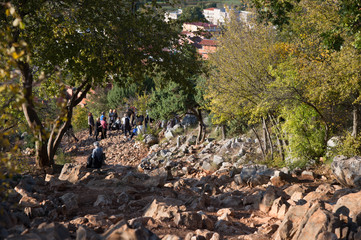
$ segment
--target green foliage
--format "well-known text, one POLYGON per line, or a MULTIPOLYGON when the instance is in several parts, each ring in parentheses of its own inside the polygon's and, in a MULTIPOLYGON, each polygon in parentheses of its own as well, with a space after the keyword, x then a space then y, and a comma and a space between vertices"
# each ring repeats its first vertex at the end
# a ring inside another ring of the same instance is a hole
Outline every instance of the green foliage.
POLYGON ((88 126, 88 110, 84 107, 78 106, 74 108, 73 113, 72 124, 74 128, 74 131, 78 131, 86 129, 88 126))
POLYGON ((148 105, 149 113, 150 117, 154 119, 160 119, 167 120, 173 117, 178 114, 181 114, 187 111, 187 102, 189 101, 190 95, 186 93, 186 91, 182 89, 180 85, 174 82, 169 82, 165 88, 156 88, 152 93, 150 97, 150 101, 148 105))
POLYGON ((149 125, 147 127, 146 133, 149 134, 150 134, 157 137, 158 135, 162 130, 161 128, 156 128, 149 125))
MULTIPOLYGON (((0 201, 2 201, 10 191, 9 182, 16 175, 22 171, 25 165, 24 160, 26 158, 21 155, 20 149, 17 143, 19 130, 23 128, 24 119, 21 114, 21 107, 24 101, 21 91, 21 87, 19 83, 19 73, 14 71, 17 61, 27 59, 25 52, 27 47, 27 43, 20 39, 16 39, 11 35, 12 31, 19 31, 24 28, 24 23, 16 10, 11 3, 0 3, 0 20, 2 17, 6 27, 0 27, 0 114, 0 201)), ((0 211, 2 210, 0 206, 0 211)))
POLYGON ((261 162, 261 164, 264 164, 271 168, 281 168, 286 167, 286 162, 276 153, 272 158, 268 155, 266 156, 266 160, 261 162))
POLYGON ((338 145, 337 145, 332 157, 338 155, 343 155, 347 157, 361 156, 361 136, 360 134, 356 137, 351 136, 351 133, 346 133, 346 134, 340 141, 338 145))
POLYGON ((292 109, 284 109, 282 116, 285 120, 282 126, 283 130, 287 135, 288 147, 288 155, 291 159, 292 165, 303 166, 307 164, 311 160, 316 160, 325 154, 325 144, 324 139, 325 131, 324 127, 320 121, 318 113, 313 109, 306 105, 299 105, 292 109))
POLYGON ((183 7, 183 11, 180 17, 179 16, 179 21, 184 22, 207 22, 203 14, 202 9, 200 6, 188 6, 184 8, 183 7))
POLYGON ((63 165, 67 163, 71 163, 72 161, 72 159, 70 155, 65 153, 64 153, 62 149, 58 149, 57 152, 55 159, 55 163, 59 165, 63 165))
POLYGON ((285 24, 288 24, 289 20, 289 18, 288 14, 300 0, 286 0, 288 1, 282 0, 251 0, 251 4, 254 6, 257 11, 258 16, 261 21, 270 22, 275 25, 281 27, 285 24))
MULTIPOLYGON (((139 95, 137 94, 136 98, 133 104, 135 104, 134 105, 138 111, 138 114, 141 115, 146 116, 147 106, 150 100, 149 94, 148 96, 144 91, 143 95, 139 95)), ((145 125, 145 122, 144 123, 145 125)))
POLYGON ((238 118, 234 119, 233 119, 229 121, 228 120, 227 127, 227 135, 230 136, 239 136, 239 135, 244 133, 249 130, 249 125, 248 127, 247 121, 246 119, 238 118))
POLYGON ((35 147, 35 137, 31 134, 27 133, 29 134, 26 134, 24 138, 24 142, 25 144, 23 145, 23 149, 29 148, 34 149, 35 147))
POLYGON ((124 105, 127 101, 128 98, 135 97, 136 94, 138 89, 137 86, 136 82, 131 84, 127 87, 123 87, 119 85, 121 84, 115 83, 111 90, 108 92, 107 97, 108 104, 110 108, 116 108, 120 106, 120 105, 124 105))
POLYGON ((107 93, 108 93, 107 89, 103 88, 98 88, 96 89, 95 89, 94 93, 89 94, 90 96, 88 97, 89 101, 87 103, 87 107, 89 110, 90 108, 93 115, 95 122, 97 117, 100 117, 102 112, 107 112, 110 108, 107 97, 107 93))
POLYGON ((138 134, 135 138, 136 141, 143 142, 145 138, 145 135, 141 134, 138 134))

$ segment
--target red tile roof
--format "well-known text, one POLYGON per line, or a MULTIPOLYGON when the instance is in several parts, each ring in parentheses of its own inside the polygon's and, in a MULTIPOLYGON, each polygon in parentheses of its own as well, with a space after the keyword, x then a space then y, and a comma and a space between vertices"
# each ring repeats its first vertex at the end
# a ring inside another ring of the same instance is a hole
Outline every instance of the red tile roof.
POLYGON ((217 27, 218 26, 210 23, 198 22, 192 22, 190 23, 185 23, 188 24, 197 26, 201 26, 207 28, 213 27, 217 27))
POLYGON ((200 45, 211 46, 216 46, 217 44, 217 42, 213 40, 208 39, 204 39, 200 42, 199 43, 200 45))
POLYGON ((212 11, 216 9, 217 8, 208 8, 203 10, 208 10, 212 11))

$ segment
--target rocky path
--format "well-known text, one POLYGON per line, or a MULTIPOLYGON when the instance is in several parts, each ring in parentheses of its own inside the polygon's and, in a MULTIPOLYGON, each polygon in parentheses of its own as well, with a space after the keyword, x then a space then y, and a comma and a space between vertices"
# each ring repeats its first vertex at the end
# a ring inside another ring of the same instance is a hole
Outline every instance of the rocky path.
POLYGON ((63 167, 61 172, 51 172, 25 175, 11 182, 14 189, 2 204, 3 212, 0 219, 0 239, 7 239, 188 239, 255 239, 306 239, 361 239, 360 207, 361 193, 357 190, 343 187, 335 181, 328 171, 291 171, 287 169, 276 170, 251 162, 257 155, 257 142, 249 138, 230 139, 225 141, 218 141, 211 140, 199 146, 194 145, 194 136, 169 137, 167 141, 149 147, 142 143, 130 141, 114 132, 109 132, 109 138, 99 141, 107 156, 106 165, 99 170, 85 169, 86 157, 91 153, 93 140, 84 132, 78 134, 79 142, 75 144, 63 143, 62 148, 73 156, 74 162, 63 167))

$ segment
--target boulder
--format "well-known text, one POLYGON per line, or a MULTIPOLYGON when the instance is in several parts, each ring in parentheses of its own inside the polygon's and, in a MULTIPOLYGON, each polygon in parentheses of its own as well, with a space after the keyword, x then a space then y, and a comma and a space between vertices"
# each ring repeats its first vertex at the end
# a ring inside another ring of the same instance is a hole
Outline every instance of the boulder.
POLYGON ((197 230, 195 229, 202 228, 203 223, 202 222, 202 216, 199 214, 195 212, 183 212, 181 213, 177 213, 175 216, 174 221, 177 227, 181 226, 185 226, 188 229, 197 230))
POLYGON ((218 155, 214 155, 213 159, 213 163, 217 165, 217 166, 221 165, 224 161, 223 157, 218 155))
POLYGON ((164 135, 168 140, 174 137, 174 135, 172 131, 171 130, 167 130, 165 133, 165 135, 164 135))
POLYGON ((156 220, 165 221, 170 220, 175 217, 175 216, 178 212, 179 211, 178 206, 170 206, 163 202, 159 202, 158 200, 154 199, 154 200, 147 208, 144 214, 142 215, 145 217, 150 217, 156 220))
POLYGON ((269 216, 277 218, 283 220, 288 210, 290 205, 284 197, 279 197, 273 201, 271 209, 268 214, 269 214, 269 216))
POLYGON ((332 171, 338 182, 345 186, 350 187, 354 187, 361 188, 361 157, 357 156, 356 157, 348 158, 344 156, 336 156, 333 160, 331 167, 332 171))
POLYGON ((76 232, 76 240, 101 240, 102 238, 92 230, 84 226, 79 226, 79 227, 76 232))
POLYGON ((87 172, 85 166, 77 164, 70 163, 66 163, 63 167, 59 176, 59 180, 68 181, 72 183, 75 183, 83 177, 87 172))
POLYGON ((240 173, 240 174, 235 175, 234 179, 236 184, 239 185, 243 186, 248 185, 252 187, 265 184, 269 182, 270 179, 273 174, 273 170, 269 169, 264 165, 247 165, 243 167, 240 173))
POLYGON ((133 226, 128 225, 125 221, 122 221, 117 224, 112 226, 107 232, 103 234, 103 239, 106 240, 111 240, 128 239, 128 240, 132 239, 136 240, 137 239, 160 240, 160 238, 158 237, 153 233, 149 230, 144 227, 144 226, 136 224, 133 226))
POLYGON ((284 240, 289 239, 296 240, 300 240, 319 239, 317 238, 326 232, 334 232, 336 227, 339 225, 338 218, 328 211, 324 209, 322 202, 316 201, 311 203, 307 203, 303 205, 299 205, 291 206, 286 214, 275 235, 275 240, 284 240))
POLYGON ((353 223, 358 225, 359 227, 361 224, 361 203, 360 205, 361 199, 361 191, 360 191, 356 193, 352 193, 342 196, 333 207, 333 213, 334 213, 338 216, 341 214, 348 217, 353 223))
POLYGON ((60 197, 61 202, 64 204, 65 208, 65 213, 66 215, 71 214, 76 212, 78 208, 78 195, 73 193, 67 193, 60 197))
POLYGON ((159 141, 157 137, 151 134, 147 134, 144 139, 144 143, 149 146, 151 146, 157 144, 159 141))
POLYGON ((112 201, 108 196, 104 195, 98 195, 96 202, 94 202, 93 206, 96 207, 98 206, 103 207, 108 206, 112 204, 112 201))
POLYGON ((11 240, 26 239, 39 239, 65 240, 70 240, 71 236, 68 230, 64 225, 57 223, 42 223, 35 229, 30 229, 30 231, 25 231, 23 232, 25 233, 20 236, 15 236, 7 238, 7 239, 11 240))

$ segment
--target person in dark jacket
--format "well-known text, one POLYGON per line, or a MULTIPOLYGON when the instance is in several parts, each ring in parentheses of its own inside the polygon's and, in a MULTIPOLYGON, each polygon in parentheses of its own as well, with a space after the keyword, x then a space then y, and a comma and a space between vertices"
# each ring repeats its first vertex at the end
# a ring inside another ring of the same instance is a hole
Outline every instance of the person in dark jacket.
POLYGON ((89 112, 88 117, 89 132, 89 136, 92 136, 93 131, 94 127, 94 120, 93 116, 91 112, 89 112))
POLYGON ((122 119, 122 123, 124 135, 127 136, 127 132, 130 136, 131 132, 130 134, 131 129, 130 120, 127 114, 124 114, 124 117, 122 119))

